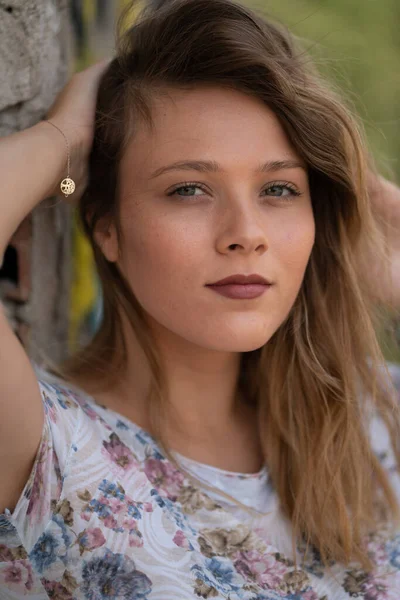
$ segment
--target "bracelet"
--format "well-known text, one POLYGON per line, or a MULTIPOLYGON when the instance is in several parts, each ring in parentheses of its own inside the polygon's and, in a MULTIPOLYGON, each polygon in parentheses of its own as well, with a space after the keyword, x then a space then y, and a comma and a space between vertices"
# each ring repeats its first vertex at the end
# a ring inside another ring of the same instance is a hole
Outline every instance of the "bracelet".
POLYGON ((54 126, 63 136, 66 142, 67 148, 67 178, 63 179, 60 185, 61 192, 67 197, 72 194, 75 190, 75 182, 69 177, 70 171, 70 156, 69 143, 67 138, 60 128, 50 121, 46 119, 44 121, 54 126))

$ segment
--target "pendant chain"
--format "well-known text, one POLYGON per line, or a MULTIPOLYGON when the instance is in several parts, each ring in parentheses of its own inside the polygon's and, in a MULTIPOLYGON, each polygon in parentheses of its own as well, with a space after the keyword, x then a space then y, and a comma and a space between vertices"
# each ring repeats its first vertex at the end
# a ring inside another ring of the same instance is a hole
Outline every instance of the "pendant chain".
POLYGON ((58 130, 63 136, 65 140, 67 148, 67 178, 63 179, 59 187, 66 197, 74 192, 76 186, 74 181, 70 177, 70 147, 69 142, 67 137, 61 129, 56 125, 48 120, 43 121, 50 124, 58 130))

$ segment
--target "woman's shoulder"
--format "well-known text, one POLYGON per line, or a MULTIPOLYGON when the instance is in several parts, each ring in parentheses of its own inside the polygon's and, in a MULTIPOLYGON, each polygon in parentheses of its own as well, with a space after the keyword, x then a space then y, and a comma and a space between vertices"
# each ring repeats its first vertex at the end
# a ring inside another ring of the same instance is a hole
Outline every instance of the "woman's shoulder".
POLYGON ((38 366, 34 365, 35 370, 43 402, 46 415, 53 426, 58 426, 67 430, 76 427, 79 421, 86 424, 86 426, 95 425, 105 421, 102 414, 101 410, 106 408, 98 405, 90 395, 74 383, 66 380, 38 366))
POLYGON ((139 426, 122 415, 96 401, 93 397, 74 383, 64 380, 49 372, 39 368, 35 368, 43 399, 44 406, 48 419, 52 424, 52 428, 59 428, 63 430, 58 437, 66 442, 66 437, 73 443, 75 454, 83 451, 87 452, 90 445, 92 458, 97 454, 107 452, 115 455, 115 461, 120 454, 124 454, 127 461, 128 456, 135 457, 134 463, 144 461, 147 455, 156 453, 156 442, 153 437, 139 426))
POLYGON ((46 408, 62 409, 64 411, 70 411, 71 413, 77 414, 82 406, 83 397, 82 392, 78 391, 73 385, 62 379, 53 375, 49 372, 35 366, 35 370, 39 387, 41 392, 45 407, 46 408))
POLYGON ((35 365, 34 366, 40 391, 47 424, 52 434, 53 443, 59 446, 60 453, 72 444, 79 426, 79 423, 84 417, 85 396, 76 387, 35 365))

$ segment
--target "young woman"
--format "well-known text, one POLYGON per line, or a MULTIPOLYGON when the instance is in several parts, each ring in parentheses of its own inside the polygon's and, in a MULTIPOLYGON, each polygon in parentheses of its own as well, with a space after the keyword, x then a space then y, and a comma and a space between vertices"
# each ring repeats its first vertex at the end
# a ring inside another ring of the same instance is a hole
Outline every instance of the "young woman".
POLYGON ((399 417, 394 388, 375 337, 375 300, 364 258, 367 240, 371 256, 381 268, 380 240, 368 185, 372 170, 357 123, 284 31, 229 0, 179 0, 142 13, 136 24, 119 35, 116 58, 75 75, 56 101, 44 122, 0 141, 1 253, 21 220, 40 200, 55 193, 65 175, 66 147, 83 224, 92 243, 104 294, 104 319, 92 342, 50 375, 33 368, 2 315, 0 323, 0 446, 2 474, 0 498, 0 597, 13 598, 188 600, 198 598, 321 600, 394 600, 400 596, 399 457, 399 417))

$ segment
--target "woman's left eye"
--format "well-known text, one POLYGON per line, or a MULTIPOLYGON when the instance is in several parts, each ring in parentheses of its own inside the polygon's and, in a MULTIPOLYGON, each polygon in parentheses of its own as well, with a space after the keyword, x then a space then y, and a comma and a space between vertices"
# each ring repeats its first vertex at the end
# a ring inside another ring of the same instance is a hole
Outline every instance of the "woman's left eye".
POLYGON ((192 192, 186 193, 182 193, 180 192, 181 190, 185 190, 186 192, 191 190, 192 191, 196 189, 201 191, 201 193, 205 193, 205 190, 197 184, 187 183, 174 189, 167 194, 168 196, 172 196, 176 194, 182 197, 190 197, 200 195, 202 194, 190 193, 192 192), (179 193, 177 194, 178 191, 179 193))
POLYGON ((301 194, 297 189, 290 184, 284 183, 286 184, 276 183, 270 185, 266 188, 264 188, 264 191, 270 191, 269 195, 273 197, 282 198, 288 199, 288 197, 295 196, 300 196, 301 194), (287 193, 283 193, 285 190, 287 193))

